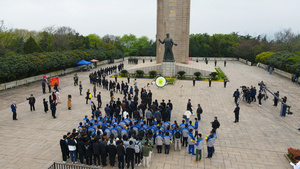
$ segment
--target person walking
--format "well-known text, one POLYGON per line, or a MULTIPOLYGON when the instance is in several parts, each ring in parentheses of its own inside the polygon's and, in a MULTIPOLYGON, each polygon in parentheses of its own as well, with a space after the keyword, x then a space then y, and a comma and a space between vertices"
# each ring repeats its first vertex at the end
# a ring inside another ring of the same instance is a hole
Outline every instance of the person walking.
POLYGON ((98 108, 101 108, 102 104, 101 96, 101 92, 99 92, 99 94, 97 96, 98 108))
POLYGON ((239 104, 236 104, 236 107, 234 111, 235 115, 235 119, 234 123, 240 122, 239 121, 239 113, 240 109, 239 104))
POLYGON ((87 105, 89 100, 90 100, 89 96, 90 98, 90 90, 88 89, 86 93, 86 103, 87 105))
POLYGON ((68 95, 68 100, 67 104, 68 110, 71 110, 72 105, 71 100, 71 95, 68 95))
POLYGON ((237 89, 234 93, 233 95, 235 104, 238 104, 238 101, 240 94, 239 90, 237 89))
MULTIPOLYGON (((49 109, 48 106, 48 100, 47 102, 45 98, 43 98, 44 111, 46 114, 49 109)), ((50 104, 51 104, 51 103, 50 102, 50 104)))
POLYGON ((193 77, 193 86, 195 86, 195 83, 196 79, 197 78, 193 77))
POLYGON ((13 120, 19 120, 17 119, 17 115, 16 111, 17 107, 15 101, 13 101, 11 105, 11 109, 13 113, 13 120))
POLYGON ((259 93, 257 97, 259 102, 259 106, 261 106, 262 105, 261 101, 263 97, 263 93, 262 95, 261 90, 259 90, 259 93))
POLYGON ((29 100, 30 110, 30 111, 34 110, 35 112, 35 96, 34 98, 32 93, 31 95, 28 99, 27 97, 26 100, 29 100))
POLYGON ((217 121, 217 117, 215 117, 213 122, 211 122, 212 126, 213 129, 217 130, 220 126, 220 124, 218 120, 217 121))
MULTIPOLYGON (((191 99, 188 99, 187 107, 187 111, 188 109, 193 115, 193 112, 192 107, 193 107, 191 103, 191 99)), ((187 122, 187 124, 188 124, 188 123, 187 122)))
POLYGON ((95 99, 96 97, 96 90, 97 92, 96 84, 94 84, 93 89, 95 99))

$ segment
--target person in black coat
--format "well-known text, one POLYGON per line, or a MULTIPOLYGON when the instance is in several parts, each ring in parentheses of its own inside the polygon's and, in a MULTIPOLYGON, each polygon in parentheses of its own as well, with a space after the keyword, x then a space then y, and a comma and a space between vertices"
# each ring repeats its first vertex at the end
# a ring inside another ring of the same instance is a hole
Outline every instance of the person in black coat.
POLYGON ((109 159, 111 167, 114 167, 115 165, 115 159, 117 152, 116 146, 113 144, 113 140, 110 140, 110 144, 107 148, 109 155, 109 159))
POLYGON ((215 117, 213 122, 211 122, 212 126, 213 129, 218 130, 216 129, 220 127, 220 123, 218 122, 217 117, 215 117))
POLYGON ((34 99, 33 94, 30 94, 32 95, 28 98, 25 99, 28 100, 29 100, 30 109, 31 111, 34 110, 35 112, 35 104, 34 106, 35 102, 35 97, 34 99))
POLYGON ((135 150, 133 146, 133 141, 129 141, 129 145, 130 144, 126 149, 126 154, 127 164, 127 168, 129 168, 131 162, 132 169, 134 169, 134 160, 135 150))
POLYGON ((105 139, 103 138, 105 137, 102 137, 100 142, 100 146, 101 158, 102 165, 103 167, 107 166, 106 162, 107 152, 107 143, 105 139))
POLYGON ((235 119, 234 123, 240 122, 239 121, 239 113, 240 109, 239 104, 236 104, 236 107, 234 111, 235 115, 235 119))
POLYGON ((119 169, 124 169, 124 163, 125 149, 123 145, 123 143, 120 139, 118 142, 117 140, 117 150, 118 158, 119 166, 118 164, 119 169))
POLYGON ((56 118, 55 113, 56 115, 56 108, 57 104, 53 99, 53 102, 51 104, 51 109, 53 118, 56 118))
POLYGON ((44 110, 44 111, 46 114, 49 109, 48 108, 48 101, 46 101, 45 97, 43 100, 44 110))
POLYGON ((83 138, 80 138, 78 141, 78 145, 77 143, 78 148, 79 158, 81 164, 84 164, 84 160, 83 159, 85 152, 85 150, 83 138))
POLYGON ((60 144, 62 155, 63 162, 66 162, 67 161, 68 147, 66 141, 67 136, 65 135, 64 134, 63 139, 60 140, 60 144))
POLYGON ((47 93, 46 92, 46 82, 44 81, 42 82, 42 86, 43 94, 47 93))
POLYGON ((96 158, 98 162, 98 166, 100 166, 100 143, 98 139, 97 141, 93 143, 93 147, 94 161, 95 166, 96 164, 96 158))
POLYGON ((88 141, 84 143, 84 147, 86 160, 86 164, 88 165, 92 165, 92 152, 93 148, 91 142, 90 144, 90 140, 88 140, 88 141))

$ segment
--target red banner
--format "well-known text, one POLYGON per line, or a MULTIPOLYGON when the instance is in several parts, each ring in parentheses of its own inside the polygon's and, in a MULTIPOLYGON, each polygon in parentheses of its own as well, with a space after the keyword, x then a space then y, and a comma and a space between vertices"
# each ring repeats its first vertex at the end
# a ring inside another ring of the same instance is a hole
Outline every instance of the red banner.
POLYGON ((50 79, 51 87, 55 87, 54 86, 56 82, 59 86, 59 77, 55 77, 50 79))

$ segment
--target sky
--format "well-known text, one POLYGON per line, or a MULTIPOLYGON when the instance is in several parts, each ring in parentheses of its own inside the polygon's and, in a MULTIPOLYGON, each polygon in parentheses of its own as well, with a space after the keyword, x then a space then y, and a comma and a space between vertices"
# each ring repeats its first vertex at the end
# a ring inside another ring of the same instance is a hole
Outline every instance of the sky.
MULTIPOLYGON (((132 33, 138 37, 145 36, 155 40, 156 30, 156 22, 157 0, 2 0, 0 7, 0 20, 4 20, 5 27, 40 31, 46 27, 53 26, 59 27, 62 26, 68 26, 85 36, 91 34, 97 34, 102 37, 107 34, 119 36, 132 33)), ((300 0, 191 0, 190 34, 203 33, 207 33, 211 35, 218 33, 225 34, 237 32, 241 35, 246 35, 248 34, 252 36, 267 35, 269 39, 274 37, 274 33, 286 29, 291 28, 294 33, 299 33, 300 25, 299 18, 300 20, 300 0)))

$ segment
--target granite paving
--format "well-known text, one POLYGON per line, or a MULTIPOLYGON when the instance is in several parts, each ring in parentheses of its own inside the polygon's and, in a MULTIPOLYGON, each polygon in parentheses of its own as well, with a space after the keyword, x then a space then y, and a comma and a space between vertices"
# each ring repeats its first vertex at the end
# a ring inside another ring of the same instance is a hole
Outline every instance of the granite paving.
MULTIPOLYGON (((211 129, 210 123, 216 115, 221 125, 217 132, 218 137, 215 143, 215 153, 211 159, 206 159, 207 153, 206 142, 203 150, 202 161, 197 163, 193 162, 195 156, 188 154, 187 148, 182 148, 181 152, 173 150, 175 146, 171 145, 170 155, 158 154, 155 148, 152 156, 151 169, 188 169, 192 168, 221 169, 252 169, 269 168, 280 169, 291 168, 284 155, 289 147, 299 148, 300 142, 299 120, 300 100, 300 86, 293 83, 289 80, 276 74, 271 75, 263 69, 253 66, 249 66, 237 61, 227 61, 227 66, 219 65, 229 80, 225 89, 222 82, 212 82, 212 86, 208 87, 208 81, 197 81, 194 88, 191 80, 177 80, 175 84, 159 88, 152 86, 153 99, 162 100, 171 100, 174 106, 171 121, 177 120, 179 124, 186 109, 187 100, 191 99, 195 112, 198 103, 203 109, 202 119, 199 123, 199 133, 206 136, 211 129), (287 96, 287 102, 291 107, 293 114, 283 117, 279 117, 280 106, 274 107, 271 95, 266 101, 262 100, 262 107, 256 101, 250 104, 240 101, 240 123, 234 123, 234 107, 233 92, 242 85, 249 86, 253 85, 257 87, 258 82, 263 80, 272 91, 280 91, 280 97, 287 96)), ((78 86, 73 86, 73 74, 60 76, 61 97, 62 103, 58 105, 57 118, 53 119, 50 112, 44 114, 42 100, 48 98, 49 94, 42 94, 41 82, 37 82, 0 92, 0 112, 1 116, 0 123, 0 167, 7 169, 34 169, 47 168, 54 162, 62 162, 59 141, 63 135, 77 127, 79 122, 87 115, 91 114, 90 106, 85 103, 85 96, 80 96, 78 86), (30 111, 29 105, 26 99, 32 93, 36 98, 36 111, 30 111), (10 104, 14 99, 17 104, 18 121, 13 121, 10 104), (67 97, 70 93, 72 97, 72 110, 67 110, 67 97)), ((92 86, 89 82, 88 76, 89 72, 78 72, 79 79, 83 84, 83 94, 88 89, 92 90, 92 86)), ((97 88, 102 94, 104 104, 109 102, 109 92, 101 88, 97 88)), ((152 82, 152 79, 137 79, 139 88, 143 87, 152 82)), ((205 66, 204 62, 194 62, 193 65, 205 66)), ((135 66, 125 63, 125 69, 135 66)), ((128 81, 119 77, 118 81, 128 81)), ((133 78, 129 84, 133 86, 133 78)), ((119 93, 115 98, 122 97, 119 93)), ((145 65, 150 64, 147 60, 145 65)), ((212 65, 213 61, 208 63, 212 65)), ((111 65, 102 65, 106 67, 111 65)), ((144 168, 140 166, 135 168, 144 168)))

